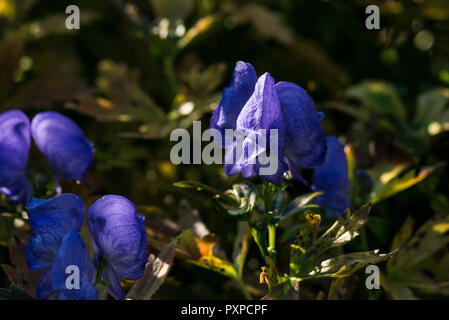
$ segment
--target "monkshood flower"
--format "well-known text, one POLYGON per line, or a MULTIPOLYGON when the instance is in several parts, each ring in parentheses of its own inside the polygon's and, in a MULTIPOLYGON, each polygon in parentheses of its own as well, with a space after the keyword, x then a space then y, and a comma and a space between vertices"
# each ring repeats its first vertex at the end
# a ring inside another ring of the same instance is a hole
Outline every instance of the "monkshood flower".
POLYGON ((336 137, 329 137, 327 140, 327 153, 325 163, 321 166, 314 169, 312 190, 317 191, 321 191, 325 193, 319 196, 315 199, 315 203, 325 208, 325 214, 330 217, 337 217, 346 209, 350 207, 350 189, 351 187, 348 175, 348 165, 346 155, 344 151, 344 147, 336 137))
POLYGON ((55 177, 57 188, 59 179, 82 181, 92 163, 94 151, 92 144, 85 136, 82 130, 70 119, 56 112, 47 111, 37 114, 33 119, 31 125, 31 131, 33 138, 41 152, 43 153, 49 162, 52 171, 55 177))
POLYGON ((108 291, 115 299, 124 299, 125 295, 120 283, 119 277, 129 280, 136 280, 142 277, 147 261, 149 249, 144 224, 144 216, 136 214, 136 209, 132 202, 123 197, 115 195, 107 195, 95 202, 88 211, 88 226, 94 240, 94 247, 97 254, 94 261, 98 268, 103 268, 102 276, 104 281, 109 282, 108 291))
POLYGON ((82 199, 73 194, 62 194, 51 199, 45 200, 31 198, 26 205, 29 220, 33 229, 25 249, 25 257, 28 267, 32 270, 45 270, 39 281, 36 291, 36 298, 41 299, 46 299, 58 291, 61 299, 72 297, 79 299, 95 299, 98 293, 91 286, 93 266, 81 241, 73 232, 79 233, 83 224, 85 207, 82 199), (80 289, 67 293, 61 285, 61 278, 66 271, 61 269, 68 263, 72 263, 80 268, 81 282, 80 289))
POLYGON ((27 117, 21 110, 10 110, 0 114, 0 192, 6 195, 15 203, 25 203, 32 193, 30 184, 26 174, 26 170, 30 147, 31 135, 39 148, 48 160, 54 175, 57 192, 61 192, 59 185, 59 179, 73 180, 71 179, 82 180, 93 160, 94 151, 91 143, 87 140, 82 131, 73 121, 62 115, 55 112, 45 112, 37 114, 30 125, 27 117))
POLYGON ((30 124, 28 118, 22 111, 16 110, 10 110, 0 114, 0 192, 4 194, 8 197, 15 203, 24 203, 31 195, 31 187, 28 179, 26 176, 26 168, 29 154, 30 144, 30 124))
MULTIPOLYGON (((326 138, 320 126, 321 121, 324 115, 316 110, 313 100, 301 87, 289 82, 280 82, 276 84, 270 74, 266 73, 259 78, 251 64, 239 61, 236 65, 230 86, 224 90, 222 98, 211 119, 211 128, 219 130, 225 136, 226 129, 232 129, 245 133, 251 141, 258 130, 263 129, 267 130, 267 149, 270 149, 269 136, 270 129, 276 129, 278 136, 277 150, 278 170, 272 175, 261 175, 259 170, 262 165, 258 162, 252 164, 246 161, 228 161, 235 153, 236 144, 228 145, 222 145, 226 148, 225 161, 225 172, 228 177, 241 172, 244 177, 260 176, 265 180, 275 183, 281 183, 284 172, 290 170, 294 179, 305 183, 298 168, 312 168, 320 166, 324 163, 326 151, 326 138)), ((245 149, 243 153, 248 157, 253 156, 245 149)), ((248 148, 248 140, 243 148, 248 148)))
POLYGON ((98 290, 94 287, 93 283, 95 278, 95 269, 83 242, 79 233, 71 229, 64 237, 61 245, 52 267, 52 281, 53 289, 57 291, 59 300, 97 300, 99 296, 98 290), (79 280, 74 279, 72 284, 67 278, 71 271, 75 277, 79 275, 79 280), (71 287, 68 288, 68 283, 71 287))

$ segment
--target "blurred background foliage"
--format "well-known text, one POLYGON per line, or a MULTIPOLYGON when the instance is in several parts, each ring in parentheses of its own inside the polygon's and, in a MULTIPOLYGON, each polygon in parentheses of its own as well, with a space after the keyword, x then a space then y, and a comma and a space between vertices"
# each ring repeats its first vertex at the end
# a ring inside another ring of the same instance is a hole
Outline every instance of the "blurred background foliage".
MULTIPOLYGON (((359 239, 345 246, 354 251, 378 249, 385 251, 405 245, 406 249, 382 266, 382 290, 366 290, 363 270, 344 280, 311 280, 302 284, 301 296, 310 300, 319 297, 352 299, 435 298, 449 293, 448 215, 449 211, 447 158, 449 124, 449 2, 445 0, 324 1, 296 0, 98 0, 94 1, 0 0, 0 111, 17 107, 31 116, 42 110, 54 109, 69 116, 81 126, 96 148, 95 161, 83 184, 65 183, 62 190, 80 195, 88 206, 102 194, 120 194, 132 200, 145 215, 152 249, 156 254, 169 239, 187 228, 195 229, 198 236, 211 232, 217 235, 205 242, 208 249, 219 248, 219 253, 231 255, 235 238, 242 236, 233 218, 220 213, 209 195, 177 188, 172 183, 183 180, 197 180, 223 191, 242 178, 226 179, 222 166, 171 165, 169 133, 175 128, 190 128, 193 120, 202 120, 203 130, 209 126, 209 119, 230 79, 236 60, 251 62, 260 74, 268 71, 275 79, 293 82, 305 88, 326 116, 322 123, 326 134, 339 136, 345 143, 352 169, 366 169, 375 183, 369 195, 354 193, 353 206, 357 207, 370 198, 375 203, 402 190, 407 190, 374 206, 359 239), (367 30, 365 9, 368 4, 378 4, 381 14, 381 30, 367 30), (81 13, 81 30, 67 30, 65 8, 71 4, 79 5, 81 13)), ((153 297, 161 299, 192 298, 197 299, 242 298, 237 285, 226 277, 177 259, 166 281, 153 297)), ((10 265, 8 275, 0 269, 0 287, 8 286, 10 279, 29 287, 35 277, 25 269, 19 248, 26 240, 23 223, 14 218, 15 211, 3 199, 0 220, 0 262, 10 265)), ((33 146, 28 166, 36 197, 53 197, 50 172, 41 154, 33 146)), ((263 262, 255 246, 251 246, 245 268, 245 281, 254 297, 266 295, 266 289, 258 280, 263 262)), ((288 269, 289 243, 300 225, 304 225, 303 217, 292 217, 279 227, 286 232, 278 238, 279 263, 288 269)), ((290 199, 307 191, 306 186, 294 182, 287 191, 290 199)))

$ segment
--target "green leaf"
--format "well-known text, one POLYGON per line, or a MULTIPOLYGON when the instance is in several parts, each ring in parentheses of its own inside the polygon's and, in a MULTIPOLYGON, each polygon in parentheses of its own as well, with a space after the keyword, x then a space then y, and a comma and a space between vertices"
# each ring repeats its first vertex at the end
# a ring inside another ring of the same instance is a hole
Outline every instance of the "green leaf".
POLYGON ((340 256, 323 261, 310 272, 307 277, 302 277, 301 280, 309 278, 331 277, 336 278, 348 277, 354 273, 354 272, 371 264, 375 264, 386 260, 395 254, 396 254, 397 250, 391 252, 386 254, 379 254, 379 249, 367 252, 353 253, 340 256))
POLYGON ((316 262, 321 255, 332 248, 341 246, 355 238, 359 234, 358 230, 366 221, 368 217, 370 209, 370 204, 366 204, 351 215, 350 211, 348 208, 335 223, 322 235, 315 241, 312 232, 315 228, 316 223, 312 223, 314 219, 309 219, 308 224, 309 231, 301 231, 295 241, 291 246, 290 269, 290 276, 297 278, 308 277, 314 267, 316 262), (306 237, 303 233, 307 232, 306 237))
POLYGON ((413 186, 422 181, 426 178, 436 170, 446 164, 444 163, 439 163, 435 165, 430 167, 426 167, 420 170, 416 176, 414 170, 410 170, 405 173, 402 177, 398 177, 399 174, 405 170, 406 166, 404 165, 397 165, 392 171, 384 173, 376 184, 370 196, 371 198, 371 203, 374 204, 384 200, 396 194, 413 186))
POLYGON ((365 81, 350 88, 346 92, 346 98, 356 99, 360 101, 364 107, 380 115, 390 114, 394 116, 398 119, 404 119, 406 114, 404 107, 398 95, 392 85, 383 82, 375 81, 365 81))
POLYGON ((14 284, 11 284, 10 289, 0 288, 0 300, 34 300, 36 299, 24 291, 14 284))
POLYGON ((280 215, 282 219, 284 219, 298 213, 302 213, 311 208, 318 207, 315 205, 311 204, 312 200, 318 196, 319 195, 323 194, 323 192, 315 192, 296 197, 291 203, 287 205, 281 213, 280 215))
POLYGON ((444 247, 449 243, 449 218, 441 219, 436 219, 434 218, 425 223, 416 233, 411 239, 406 242, 399 253, 389 264, 390 268, 397 270, 398 272, 410 268, 439 250, 444 247))
POLYGON ((386 274, 381 276, 381 284, 391 295, 395 299, 418 299, 413 289, 418 289, 420 292, 430 294, 449 294, 449 277, 447 271, 449 267, 449 255, 442 250, 446 247, 449 242, 449 218, 434 218, 428 221, 418 229, 416 233, 412 236, 413 228, 413 219, 408 217, 401 228, 395 236, 393 241, 392 248, 400 247, 400 251, 392 259, 388 261, 386 274), (436 253, 441 251, 441 255, 436 253))
POLYGON ((375 236, 382 242, 384 242, 387 237, 387 231, 385 227, 385 225, 379 218, 375 217, 369 217, 367 221, 366 225, 375 236))
POLYGON ((319 238, 317 242, 317 246, 327 247, 327 249, 334 247, 338 247, 350 241, 359 235, 358 229, 366 222, 372 205, 368 203, 364 205, 358 210, 351 215, 350 211, 347 209, 335 223, 319 238))
POLYGON ((406 220, 394 237, 392 242, 391 249, 392 250, 399 248, 406 244, 412 236, 413 232, 414 219, 410 216, 408 216, 406 220))
POLYGON ((174 186, 181 188, 194 189, 198 191, 204 191, 213 194, 217 200, 224 199, 229 202, 237 206, 240 206, 240 202, 236 199, 232 197, 227 194, 220 191, 212 187, 197 181, 182 181, 174 183, 174 186))
POLYGON ((433 123, 439 124, 441 128, 440 132, 449 130, 447 123, 449 123, 449 110, 447 110, 448 105, 449 101, 449 89, 445 88, 437 88, 425 92, 418 96, 416 117, 415 118, 415 123, 422 126, 426 129, 431 129, 427 127, 433 123))
POLYGON ((183 259, 188 262, 213 271, 234 279, 237 279, 237 273, 232 264, 223 257, 219 257, 214 254, 214 248, 219 242, 219 238, 213 234, 209 234, 201 238, 199 238, 192 230, 184 230, 178 237, 178 247, 183 251, 178 257, 183 259))

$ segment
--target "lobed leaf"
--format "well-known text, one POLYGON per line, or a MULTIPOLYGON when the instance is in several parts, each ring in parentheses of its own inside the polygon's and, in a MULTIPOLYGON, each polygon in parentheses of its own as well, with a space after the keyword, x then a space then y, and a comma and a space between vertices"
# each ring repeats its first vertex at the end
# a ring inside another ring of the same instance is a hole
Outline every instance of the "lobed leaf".
POLYGON ((217 257, 214 253, 214 248, 219 242, 219 238, 213 234, 209 234, 201 238, 200 238, 191 230, 184 230, 178 237, 178 246, 183 252, 177 256, 187 261, 199 266, 219 273, 234 279, 236 279, 237 275, 233 265, 223 257, 217 257))
POLYGON ((323 261, 311 271, 307 277, 302 277, 302 279, 312 278, 329 277, 340 278, 347 277, 353 274, 354 272, 371 264, 375 264, 386 260, 395 254, 397 250, 391 252, 386 254, 379 254, 379 249, 367 252, 353 253, 340 256, 323 261))

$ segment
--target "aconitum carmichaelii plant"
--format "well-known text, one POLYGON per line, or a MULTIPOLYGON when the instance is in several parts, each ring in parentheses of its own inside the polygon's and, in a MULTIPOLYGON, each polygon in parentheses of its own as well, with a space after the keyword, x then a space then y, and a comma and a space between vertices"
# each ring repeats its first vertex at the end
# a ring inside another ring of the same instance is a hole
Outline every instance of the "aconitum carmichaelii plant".
POLYGON ((84 135, 81 129, 70 119, 56 112, 43 112, 36 115, 30 125, 28 118, 21 110, 9 110, 0 114, 0 192, 6 195, 15 203, 24 203, 31 195, 31 187, 26 174, 26 170, 30 147, 31 135, 39 148, 48 160, 54 176, 57 190, 60 194, 59 179, 70 180, 74 179, 82 181, 93 160, 94 151, 90 142, 84 135))
POLYGON ((98 293, 92 284, 94 277, 92 271, 94 267, 90 259, 86 259, 88 254, 80 238, 72 233, 79 233, 83 224, 85 208, 82 199, 73 194, 62 194, 48 200, 30 199, 26 206, 27 214, 33 230, 25 248, 25 257, 28 268, 32 270, 45 270, 41 277, 36 290, 36 298, 45 300, 57 292, 59 299, 66 299, 72 297, 79 299, 98 299, 98 293), (66 271, 60 268, 69 263, 76 265, 80 269, 81 281, 80 289, 76 289, 66 292, 65 286, 61 287, 61 278, 66 271))
POLYGON ((102 278, 111 285, 107 287, 109 293, 116 299, 124 299, 125 295, 120 283, 119 277, 129 280, 136 280, 142 277, 148 258, 148 252, 149 250, 144 223, 144 216, 136 214, 136 209, 133 203, 124 197, 116 195, 107 195, 96 201, 88 210, 88 226, 94 240, 94 247, 97 255, 94 259, 94 262, 98 268, 103 268, 102 278))
MULTIPOLYGON (((211 128, 219 130, 224 138, 226 129, 239 130, 246 133, 263 129, 267 130, 278 129, 278 171, 270 176, 260 176, 266 180, 277 184, 282 181, 284 172, 290 171, 294 179, 305 183, 298 168, 312 168, 320 166, 324 163, 326 151, 326 138, 320 126, 321 121, 324 115, 316 110, 315 105, 311 97, 299 86, 289 82, 282 82, 276 83, 268 72, 258 78, 252 64, 240 61, 236 65, 232 78, 230 86, 224 90, 222 98, 218 106, 214 111, 211 121, 211 128)), ((258 174, 259 163, 251 164, 234 162, 234 164, 224 164, 227 177, 240 173, 245 177, 252 177, 258 174)), ((226 146, 226 154, 236 146, 226 146)), ((269 142, 269 135, 266 136, 269 142)))
POLYGON ((24 203, 31 195, 31 187, 28 179, 26 175, 26 169, 28 160, 30 145, 30 125, 28 117, 22 111, 16 110, 10 110, 0 114, 0 192, 4 194, 8 197, 15 203, 24 203))
POLYGON ((351 186, 348 174, 348 165, 344 147, 339 141, 337 137, 329 137, 327 140, 327 150, 326 159, 323 165, 314 169, 312 190, 317 191, 321 191, 325 193, 315 198, 315 203, 325 208, 325 215, 329 217, 337 217, 346 209, 350 207, 350 192, 351 186))

